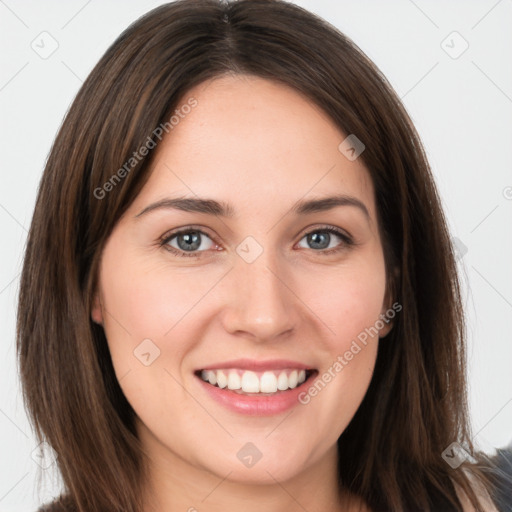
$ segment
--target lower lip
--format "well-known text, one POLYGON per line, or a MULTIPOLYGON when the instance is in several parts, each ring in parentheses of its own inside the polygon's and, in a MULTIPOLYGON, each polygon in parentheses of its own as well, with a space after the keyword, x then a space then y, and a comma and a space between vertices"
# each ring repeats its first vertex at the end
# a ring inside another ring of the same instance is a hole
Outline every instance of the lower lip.
POLYGON ((284 391, 278 392, 274 395, 245 395, 237 393, 226 388, 222 389, 206 382, 196 376, 207 393, 216 401, 230 410, 242 414, 254 416, 270 416, 284 412, 300 404, 298 398, 299 394, 308 388, 316 375, 314 373, 303 383, 295 388, 284 391))

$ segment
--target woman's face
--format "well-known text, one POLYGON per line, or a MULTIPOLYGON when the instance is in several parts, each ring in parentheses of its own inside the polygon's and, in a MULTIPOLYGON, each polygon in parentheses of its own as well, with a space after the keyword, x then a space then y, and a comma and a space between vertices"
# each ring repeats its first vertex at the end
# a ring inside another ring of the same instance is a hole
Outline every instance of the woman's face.
POLYGON ((334 469, 337 440, 357 410, 369 385, 376 360, 378 337, 386 335, 391 326, 380 320, 390 305, 385 302, 385 267, 371 179, 360 158, 337 148, 346 137, 325 114, 294 90, 257 77, 227 76, 202 84, 187 93, 182 101, 179 120, 157 148, 150 179, 115 228, 102 254, 98 292, 91 317, 104 327, 115 370, 123 392, 137 414, 137 430, 155 464, 171 472, 177 464, 198 471, 241 482, 284 481, 323 463, 334 469), (177 197, 186 201, 171 204, 177 197))

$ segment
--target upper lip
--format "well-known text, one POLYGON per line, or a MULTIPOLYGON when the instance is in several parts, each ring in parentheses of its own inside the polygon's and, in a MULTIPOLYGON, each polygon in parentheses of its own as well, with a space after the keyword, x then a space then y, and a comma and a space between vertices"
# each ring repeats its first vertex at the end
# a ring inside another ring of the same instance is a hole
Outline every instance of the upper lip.
POLYGON ((223 361, 200 368, 202 370, 228 369, 232 368, 259 371, 270 370, 289 369, 287 368, 298 369, 305 369, 303 370, 314 369, 310 366, 296 361, 282 359, 264 360, 238 359, 235 360, 223 361))

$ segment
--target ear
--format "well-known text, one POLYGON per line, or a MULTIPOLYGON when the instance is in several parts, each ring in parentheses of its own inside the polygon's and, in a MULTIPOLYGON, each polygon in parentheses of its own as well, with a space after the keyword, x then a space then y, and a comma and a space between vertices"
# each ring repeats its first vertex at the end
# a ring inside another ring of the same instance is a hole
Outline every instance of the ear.
POLYGON ((382 308, 381 314, 379 318, 382 322, 383 326, 379 331, 379 338, 385 338, 389 333, 392 330, 394 322, 390 317, 389 312, 390 310, 394 312, 393 308, 382 308))
POLYGON ((103 325, 103 313, 100 299, 99 292, 96 292, 94 295, 91 310, 91 318, 94 322, 98 324, 103 325))
POLYGON ((387 283, 385 297, 382 308, 380 318, 382 321, 383 325, 382 329, 379 329, 379 338, 385 338, 393 328, 396 314, 403 308, 395 299, 400 273, 398 267, 394 267, 392 276, 390 278, 387 283))

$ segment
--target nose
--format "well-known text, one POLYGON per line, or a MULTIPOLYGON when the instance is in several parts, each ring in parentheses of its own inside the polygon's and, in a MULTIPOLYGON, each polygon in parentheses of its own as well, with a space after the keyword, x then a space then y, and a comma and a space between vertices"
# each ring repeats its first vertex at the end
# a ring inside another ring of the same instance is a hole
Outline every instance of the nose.
POLYGON ((298 310, 298 298, 293 292, 293 282, 289 272, 285 273, 268 255, 269 251, 265 251, 257 260, 251 263, 247 263, 240 258, 235 262, 235 267, 228 277, 230 281, 226 291, 229 295, 222 313, 222 323, 227 332, 240 336, 244 336, 258 342, 265 342, 282 339, 297 328, 300 316, 298 310))

